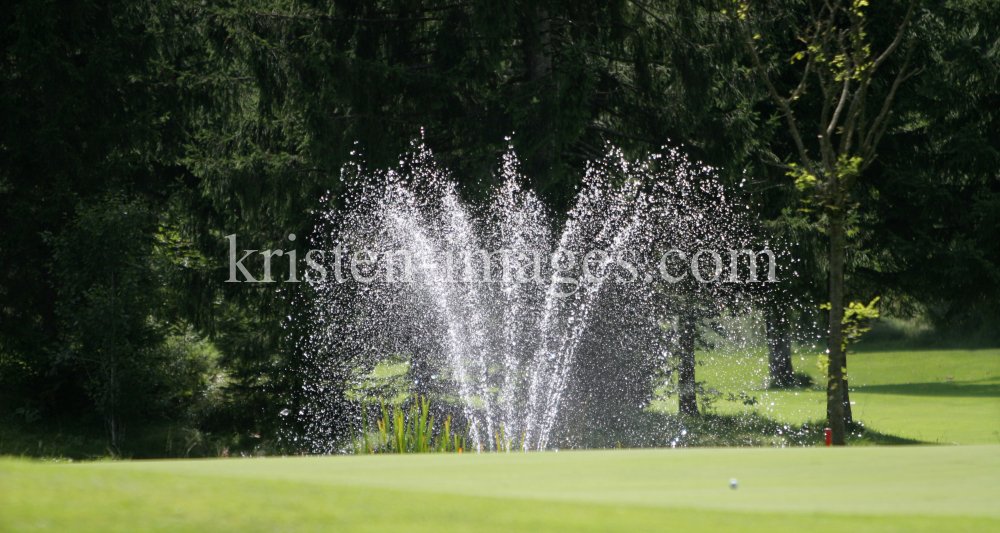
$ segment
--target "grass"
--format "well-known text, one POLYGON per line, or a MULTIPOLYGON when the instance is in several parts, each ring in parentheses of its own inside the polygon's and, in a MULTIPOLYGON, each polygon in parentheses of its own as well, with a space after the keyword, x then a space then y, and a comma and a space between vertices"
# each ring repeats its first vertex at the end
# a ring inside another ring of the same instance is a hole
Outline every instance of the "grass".
MULTIPOLYGON (((853 354, 848 358, 855 417, 866 425, 866 432, 851 444, 953 443, 966 444, 1000 444, 1000 350, 970 350, 900 351, 853 354)), ((678 438, 681 421, 654 416, 634 421, 637 431, 602 435, 578 444, 583 447, 646 446, 752 446, 815 444, 821 442, 821 434, 813 432, 825 417, 825 385, 816 366, 816 356, 803 353, 794 355, 795 370, 810 374, 820 386, 810 389, 773 390, 765 389, 767 367, 764 353, 728 354, 717 351, 700 355, 697 379, 724 393, 706 413, 717 416, 682 423, 689 431, 687 438, 678 438), (746 405, 739 397, 743 394, 757 403, 746 405), (809 434, 799 435, 802 424, 808 424, 809 434), (794 426, 791 437, 782 425, 794 426), (736 401, 725 400, 731 394, 736 401)), ((9 414, 0 417, 0 455, 94 459, 119 455, 109 449, 102 433, 85 432, 81 425, 66 421, 37 420, 30 422, 9 414)), ((255 455, 274 453, 273 443, 252 435, 211 435, 183 428, 155 426, 133 434, 125 458, 220 456, 225 453, 255 455)), ((421 440, 414 424, 395 424, 395 410, 384 430, 393 435, 392 439, 377 432, 378 416, 369 412, 369 442, 359 439, 356 447, 378 452, 391 451, 390 441, 398 437, 396 429, 403 428, 403 437, 411 437, 407 449, 421 440)), ((675 399, 653 402, 650 414, 678 412, 675 399)), ((520 435, 506 435, 498 440, 498 448, 517 447, 520 435)), ((404 367, 397 365, 380 369, 384 377, 398 376, 404 367)), ((435 438, 424 443, 437 450, 441 443, 435 438)), ((447 449, 454 450, 465 445, 452 440, 447 449)), ((434 436, 444 423, 444 419, 434 422, 434 436)), ((463 428, 452 428, 461 435, 463 428)))
POLYGON ((212 460, 143 461, 73 464, 57 464, 0 459, 0 531, 320 531, 490 532, 495 531, 708 531, 737 530, 743 533, 783 531, 1000 531, 1000 494, 995 473, 1000 470, 1000 446, 954 447, 853 448, 629 450, 515 454, 440 454, 212 460), (730 477, 739 479, 739 489, 729 489, 730 477))
MULTIPOLYGON (((939 351, 901 351, 851 354, 847 360, 855 419, 882 433, 929 443, 1000 444, 1000 350, 943 350, 939 351)), ((724 393, 744 391, 758 402, 752 405, 721 399, 715 402, 713 411, 722 414, 734 414, 752 411, 776 420, 796 424, 825 419, 825 384, 816 365, 816 355, 801 354, 794 357, 795 370, 809 373, 820 386, 812 389, 784 390, 768 390, 764 388, 767 369, 765 356, 726 355, 712 354, 701 358, 705 365, 698 368, 698 379, 724 393)), ((676 412, 676 400, 655 403, 656 410, 676 412)))
MULTIPOLYGON (((613 531, 753 532, 828 531, 1000 531, 1000 483, 1000 350, 951 351, 861 353, 850 357, 849 367, 856 418, 894 438, 872 432, 857 443, 933 442, 990 443, 994 445, 822 448, 709 448, 481 454, 370 455, 338 457, 100 462, 63 464, 0 458, 0 531, 132 532, 187 531, 404 531, 408 532, 613 531), (730 477, 739 479, 739 489, 729 489, 730 477)), ((782 422, 797 424, 824 418, 823 389, 765 390, 766 363, 763 357, 713 354, 699 368, 699 380, 725 393, 745 391, 755 402, 717 400, 711 416, 683 422, 691 429, 687 438, 703 433, 695 423, 711 426, 739 414, 743 431, 732 443, 768 444, 782 422)), ((410 434, 417 443, 430 425, 422 402, 420 411, 410 412, 412 424, 383 411, 379 448, 410 434)), ((795 368, 818 378, 814 355, 796 355, 795 368)), ((677 407, 661 401, 652 408, 675 413, 677 407)), ((810 443, 819 437, 811 434, 784 441, 810 443)))
POLYGON ((974 318, 964 323, 952 323, 949 328, 937 329, 927 318, 919 317, 904 319, 889 317, 882 317, 870 323, 872 329, 864 334, 860 341, 855 347, 859 351, 878 351, 944 349, 970 349, 993 348, 1000 346, 1000 333, 988 322, 974 318))

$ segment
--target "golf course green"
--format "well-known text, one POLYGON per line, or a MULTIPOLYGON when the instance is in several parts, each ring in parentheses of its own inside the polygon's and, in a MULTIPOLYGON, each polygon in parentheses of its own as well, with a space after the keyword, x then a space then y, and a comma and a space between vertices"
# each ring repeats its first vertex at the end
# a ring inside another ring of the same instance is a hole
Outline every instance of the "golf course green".
MULTIPOLYGON (((914 440, 948 445, 827 448, 717 448, 580 451, 498 454, 437 454, 58 463, 0 458, 0 531, 114 532, 205 531, 487 532, 536 531, 831 532, 1000 531, 1000 350, 859 353, 850 359, 855 417, 879 431, 914 440)), ((718 391, 747 391, 757 402, 716 401, 710 410, 727 415, 755 411, 773 420, 796 423, 823 419, 824 395, 813 355, 796 355, 796 370, 810 373, 820 386, 791 390, 763 389, 766 365, 763 357, 711 355, 699 369, 699 378, 718 391)), ((676 412, 667 400, 650 408, 676 412)))
POLYGON ((1000 531, 1000 445, 781 449, 763 448, 592 451, 498 454, 445 454, 152 461, 56 464, 7 459, 0 461, 0 531, 130 532, 159 531, 438 531, 677 531, 694 532, 853 531, 1000 531), (730 488, 730 479, 738 479, 738 489, 730 488))

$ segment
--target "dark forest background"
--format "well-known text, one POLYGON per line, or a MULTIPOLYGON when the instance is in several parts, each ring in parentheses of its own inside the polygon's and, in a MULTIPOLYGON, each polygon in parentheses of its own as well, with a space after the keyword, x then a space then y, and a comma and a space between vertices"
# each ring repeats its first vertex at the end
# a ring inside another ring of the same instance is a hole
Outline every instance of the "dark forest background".
MULTIPOLYGON (((196 1, 5 1, 0 11, 0 424, 17 430, 4 449, 42 454, 52 446, 135 455, 206 455, 230 448, 296 451, 279 412, 295 408, 299 381, 291 303, 300 285, 229 283, 229 235, 237 234, 241 249, 287 249, 290 232, 306 243, 317 221, 315 212, 338 207, 343 189, 339 169, 351 161, 372 169, 393 166, 421 135, 471 201, 487 195, 509 135, 533 187, 556 213, 568 209, 586 161, 602 157, 610 143, 635 156, 670 145, 718 169, 720 179, 758 216, 760 238, 788 241, 803 262, 787 298, 825 302, 824 235, 818 223, 800 210, 802 197, 785 165, 796 157, 792 140, 740 39, 732 3, 724 0, 516 0, 196 1)), ((931 325, 923 341, 952 346, 995 345, 1000 336, 1000 4, 990 0, 921 0, 905 36, 909 62, 920 71, 899 88, 877 157, 851 195, 847 256, 848 302, 881 298, 882 313, 931 325)), ((798 84, 798 33, 818 2, 775 0, 749 12, 772 77, 783 88, 798 84)), ((890 41, 910 2, 877 1, 867 8, 870 39, 878 46, 890 41)), ((883 91, 895 74, 891 63, 872 83, 883 91)), ((286 261, 275 261, 274 279, 286 278, 286 261)), ((796 105, 807 109, 818 96, 807 91, 796 105)), ((263 259, 253 255, 244 264, 259 273, 263 259)), ((884 326, 879 340, 893 339, 884 326)))

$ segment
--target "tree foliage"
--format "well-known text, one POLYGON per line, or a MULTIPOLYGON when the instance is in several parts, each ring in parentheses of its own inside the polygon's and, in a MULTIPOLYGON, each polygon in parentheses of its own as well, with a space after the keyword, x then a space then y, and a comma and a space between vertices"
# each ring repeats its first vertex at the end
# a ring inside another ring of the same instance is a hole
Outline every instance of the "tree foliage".
MULTIPOLYGON (((893 311, 928 313, 942 324, 996 319, 999 286, 997 96, 998 7, 988 0, 933 2, 766 2, 744 7, 724 0, 569 2, 557 0, 287 0, 52 2, 21 0, 0 6, 0 261, 0 385, 4 407, 36 406, 45 418, 72 417, 92 421, 120 445, 122 429, 152 418, 193 420, 199 432, 276 435, 282 409, 296 409, 297 377, 295 283, 228 283, 229 235, 235 235, 251 272, 262 272, 262 251, 291 249, 311 238, 320 211, 341 206, 342 167, 388 168, 421 137, 473 199, 489 193, 499 156, 513 143, 532 186, 557 213, 568 208, 586 161, 603 157, 610 142, 636 157, 669 144, 718 169, 724 183, 764 221, 755 231, 761 240, 790 249, 781 270, 791 275, 785 292, 765 295, 777 309, 802 301, 822 301, 831 262, 824 233, 833 222, 844 229, 846 301, 879 297, 893 311), (215 382, 221 401, 203 408, 192 407, 215 382), (212 356, 190 346, 210 339, 212 356)), ((288 278, 288 261, 273 261, 273 279, 288 278)))

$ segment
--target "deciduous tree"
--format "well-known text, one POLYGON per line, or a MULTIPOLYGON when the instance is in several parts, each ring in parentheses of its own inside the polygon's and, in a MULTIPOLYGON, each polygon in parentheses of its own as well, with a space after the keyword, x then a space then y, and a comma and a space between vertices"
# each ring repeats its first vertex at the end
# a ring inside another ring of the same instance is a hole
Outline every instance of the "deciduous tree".
POLYGON ((796 23, 795 32, 805 46, 789 58, 770 58, 764 40, 755 27, 756 18, 766 15, 752 4, 737 3, 733 12, 753 67, 780 111, 795 145, 797 162, 788 164, 797 186, 819 216, 829 240, 829 347, 828 416, 835 444, 845 444, 845 419, 849 419, 849 401, 846 397, 846 359, 843 333, 846 226, 852 207, 851 199, 856 183, 876 158, 878 147, 891 122, 893 101, 900 86, 920 71, 910 65, 912 48, 908 32, 917 2, 911 0, 894 26, 894 34, 887 44, 872 42, 867 0, 825 0, 810 4, 810 15, 801 26, 796 23), (786 91, 775 78, 773 61, 787 61, 798 64, 799 79, 786 91), (896 71, 886 81, 881 75, 892 64, 896 71), (807 137, 805 127, 815 130, 815 140, 807 137), (804 99, 810 86, 819 92, 804 99))

